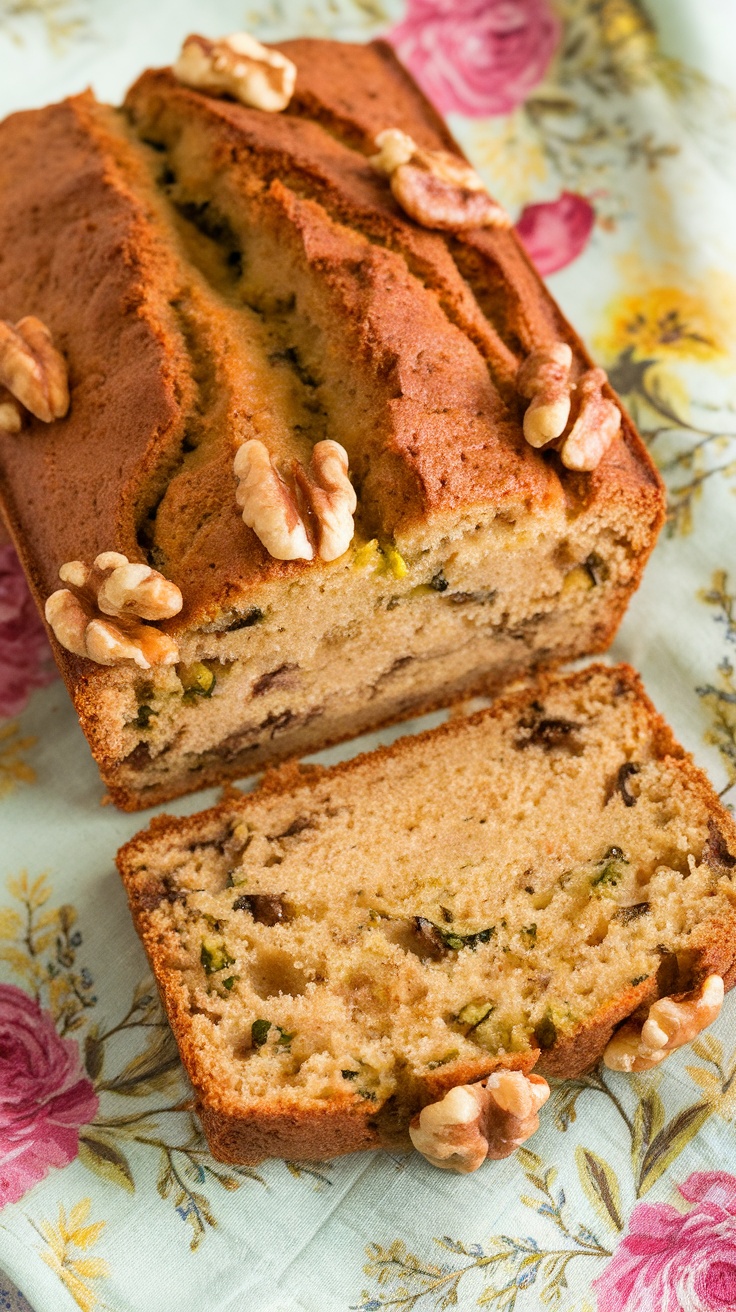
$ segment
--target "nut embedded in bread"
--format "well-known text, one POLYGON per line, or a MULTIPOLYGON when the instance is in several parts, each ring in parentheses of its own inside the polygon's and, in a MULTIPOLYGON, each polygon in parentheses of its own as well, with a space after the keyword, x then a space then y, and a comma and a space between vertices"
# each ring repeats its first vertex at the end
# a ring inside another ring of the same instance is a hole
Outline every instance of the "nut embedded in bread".
POLYGON ((617 405, 612 399, 603 395, 603 389, 607 384, 607 376, 601 368, 587 370, 580 378, 577 385, 579 401, 578 413, 572 428, 563 441, 560 452, 563 464, 570 469, 580 471, 591 471, 596 468, 620 430, 621 415, 617 405))
POLYGON ((238 481, 236 500, 242 511, 244 523, 253 530, 271 556, 278 560, 313 559, 315 553, 325 561, 336 560, 347 552, 354 535, 354 513, 358 502, 348 475, 348 457, 343 447, 335 441, 323 440, 316 443, 312 453, 309 469, 305 470, 299 461, 294 461, 289 482, 278 469, 263 442, 251 439, 239 448, 234 461, 234 471, 238 481))
POLYGON ((534 448, 540 448, 562 436, 569 418, 571 397, 570 371, 572 364, 572 350, 566 342, 556 342, 544 348, 537 349, 526 358, 518 371, 516 385, 520 396, 531 401, 524 412, 523 429, 525 438, 534 448))
POLYGON ((500 1156, 532 1130, 546 1086, 531 1075, 579 1076, 630 1033, 659 1056, 690 1038, 716 1014, 719 992, 736 978, 736 827, 704 777, 675 741, 628 666, 595 666, 566 678, 554 677, 485 711, 331 769, 277 774, 262 789, 185 820, 160 819, 120 851, 118 859, 136 925, 151 961, 213 1151, 220 1159, 253 1163, 267 1156, 311 1158, 406 1141, 412 1118, 436 1103, 414 1126, 421 1152, 459 1170, 475 1169, 487 1156, 500 1156))
POLYGON ((22 427, 22 410, 20 404, 8 389, 0 388, 0 430, 10 434, 19 433, 22 427))
POLYGON ((169 69, 145 72, 117 112, 86 96, 8 119, 0 128, 0 300, 14 321, 31 305, 65 345, 74 392, 68 418, 49 427, 26 417, 22 443, 0 429, 0 471, 5 506, 41 608, 58 586, 59 566, 113 549, 171 579, 184 597, 182 610, 156 626, 180 654, 174 663, 100 665, 57 646, 57 657, 111 796, 121 807, 139 808, 465 697, 608 645, 639 579, 663 518, 662 485, 627 418, 592 473, 568 471, 556 451, 536 451, 526 442, 516 373, 529 354, 553 341, 569 350, 571 388, 591 369, 587 354, 530 266, 511 228, 430 231, 408 218, 370 161, 386 115, 423 150, 447 152, 462 170, 469 166, 387 46, 302 41, 283 45, 298 74, 287 112, 270 113, 184 86, 169 69), (303 539, 294 559, 263 541, 262 503, 250 527, 243 522, 236 463, 260 442, 270 464, 293 488, 303 539), (344 450, 350 474, 313 479, 315 458, 344 450), (60 277, 44 277, 51 259, 60 277))
POLYGON ((535 448, 557 445, 563 465, 568 469, 591 472, 597 468, 621 427, 621 414, 613 400, 602 394, 608 380, 604 370, 597 368, 586 370, 574 384, 570 377, 572 353, 567 343, 555 342, 531 352, 517 372, 516 385, 519 395, 531 401, 524 414, 523 426, 525 439, 535 448), (567 432, 573 394, 576 401, 574 419, 567 432))

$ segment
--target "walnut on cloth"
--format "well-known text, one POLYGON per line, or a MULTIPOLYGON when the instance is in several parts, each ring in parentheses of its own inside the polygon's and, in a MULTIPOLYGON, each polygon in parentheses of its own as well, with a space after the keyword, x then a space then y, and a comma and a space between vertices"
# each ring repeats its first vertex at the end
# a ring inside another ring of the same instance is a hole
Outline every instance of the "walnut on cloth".
POLYGON ((455 1086, 440 1100, 425 1107, 411 1122, 409 1132, 414 1147, 434 1166, 463 1173, 473 1172, 488 1158, 497 1160, 509 1156, 539 1128, 539 1110, 549 1098, 550 1088, 541 1076, 506 1070, 495 1072, 479 1083, 455 1086))

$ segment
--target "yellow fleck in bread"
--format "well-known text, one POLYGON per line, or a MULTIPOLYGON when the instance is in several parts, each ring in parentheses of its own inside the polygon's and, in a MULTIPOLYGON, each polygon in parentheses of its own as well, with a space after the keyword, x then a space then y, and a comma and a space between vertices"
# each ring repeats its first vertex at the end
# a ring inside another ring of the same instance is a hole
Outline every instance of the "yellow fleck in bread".
POLYGON ((574 1077, 599 1059, 617 1025, 663 996, 676 997, 715 973, 730 987, 736 972, 735 913, 736 828, 705 778, 675 741, 628 666, 593 667, 565 678, 549 676, 529 691, 501 699, 492 708, 331 769, 276 770, 260 790, 185 820, 159 819, 118 853, 134 920, 152 964, 214 1155, 224 1160, 253 1163, 267 1156, 318 1158, 403 1140, 412 1114, 456 1086, 504 1068, 574 1077))
POLYGON ((45 322, 70 365, 71 409, 51 426, 26 418, 21 434, 0 433, 0 490, 14 537, 41 607, 59 584, 59 566, 114 550, 160 571, 182 591, 183 609, 159 627, 178 647, 179 660, 146 671, 127 660, 109 669, 55 645, 56 655, 114 802, 133 810, 483 690, 493 693, 519 674, 607 648, 663 522, 662 486, 628 417, 593 473, 573 473, 554 451, 535 451, 524 439, 516 372, 530 351, 567 343, 573 382, 591 361, 530 265, 512 229, 435 233, 411 222, 369 161, 378 131, 403 128, 424 146, 458 152, 452 138, 387 47, 298 40, 282 47, 297 67, 296 91, 286 113, 267 113, 183 87, 167 69, 144 73, 119 111, 97 104, 89 93, 39 111, 13 115, 0 128, 0 315, 12 321, 32 311, 45 322), (317 444, 329 439, 344 447, 357 500, 353 543, 337 560, 274 559, 241 516, 234 459, 247 441, 260 442, 282 469, 307 464, 317 444))

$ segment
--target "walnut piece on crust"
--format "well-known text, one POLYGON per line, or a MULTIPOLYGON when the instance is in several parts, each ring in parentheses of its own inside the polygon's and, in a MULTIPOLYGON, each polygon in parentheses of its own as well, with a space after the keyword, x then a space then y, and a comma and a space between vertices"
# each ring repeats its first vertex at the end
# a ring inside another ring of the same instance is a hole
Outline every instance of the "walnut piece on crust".
POLYGON ((562 436, 568 421, 570 409, 572 350, 567 343, 559 341, 531 352, 519 368, 516 379, 516 387, 519 395, 530 401, 524 416, 523 425, 524 436, 531 447, 540 448, 562 436))
POLYGON ((57 639, 65 649, 103 665, 111 666, 131 661, 143 669, 175 663, 179 657, 178 647, 175 641, 151 625, 139 621, 169 618, 181 610, 183 596, 175 584, 147 565, 131 563, 122 553, 106 552, 98 555, 91 567, 80 561, 68 562, 59 569, 59 576, 68 586, 53 593, 46 601, 45 616, 57 639))
POLYGON ((560 341, 532 351, 519 368, 516 379, 516 387, 519 395, 530 401, 523 419, 524 436, 532 447, 541 448, 553 443, 558 443, 562 462, 570 470, 590 472, 596 468, 621 427, 621 415, 617 405, 601 393, 607 379, 604 369, 596 368, 585 371, 575 385, 570 382, 572 351, 567 343, 560 341), (572 392, 577 392, 580 401, 577 416, 567 436, 563 436, 569 419, 572 392))
POLYGON ((344 448, 337 442, 328 439, 318 442, 314 447, 306 482, 302 486, 316 523, 318 538, 318 553, 321 559, 329 561, 339 558, 348 548, 355 532, 353 516, 357 506, 357 496, 348 476, 348 457, 344 448))
MULTIPOLYGON (((115 616, 132 615, 151 622, 178 614, 182 606, 181 592, 175 584, 147 565, 126 562, 98 567, 112 569, 100 587, 97 598, 98 607, 106 614, 115 616)), ((108 556, 114 553, 103 553, 108 556)))
POLYGON ((433 1166, 465 1173, 473 1172, 488 1158, 498 1160, 508 1156, 537 1130, 539 1123, 538 1111, 549 1097, 550 1088, 541 1076, 506 1070, 495 1072, 479 1083, 456 1086, 440 1100, 423 1108, 411 1121, 409 1132, 413 1145, 433 1166))
POLYGON ((446 152, 419 147, 409 135, 397 129, 389 128, 374 137, 378 152, 370 161, 376 169, 389 177, 392 192, 397 202, 411 218, 424 227, 455 232, 482 227, 510 227, 510 219, 502 207, 489 196, 480 177, 465 160, 446 152))
POLYGON ((570 432, 563 442, 560 453, 563 464, 569 469, 579 471, 590 471, 596 468, 621 427, 621 414, 616 404, 602 395, 602 388, 608 379, 602 368, 593 368, 582 375, 577 384, 580 401, 578 416, 570 432))
POLYGON ((238 480, 236 499, 246 525, 251 528, 273 558, 284 560, 301 559, 312 560, 314 552, 298 509, 296 495, 281 476, 265 444, 255 438, 245 442, 237 451, 234 462, 234 471, 238 480))
POLYGON ((216 96, 230 96, 247 106, 270 112, 285 110, 293 94, 296 76, 296 66, 278 51, 266 48, 247 33, 236 33, 215 41, 195 34, 188 36, 173 67, 174 76, 183 84, 216 96))
POLYGON ((234 471, 238 480, 236 498, 244 520, 275 559, 313 559, 315 554, 325 561, 336 559, 347 550, 354 533, 353 515, 357 504, 356 494, 348 477, 348 458, 343 446, 332 440, 320 441, 314 446, 308 471, 297 461, 292 461, 291 478, 282 476, 264 443, 252 438, 240 447, 234 460, 234 471))
MULTIPOLYGON (((0 319, 0 387, 6 388, 12 396, 37 418, 47 423, 66 415, 70 403, 67 366, 63 356, 54 346, 51 333, 40 320, 32 316, 26 316, 13 325, 7 321, 0 319)), ((18 431, 19 426, 8 431, 18 431)))
POLYGON ((690 1042, 718 1017, 724 998, 724 981, 716 974, 707 977, 699 989, 678 999, 671 997, 661 998, 653 1004, 643 1025, 628 1021, 614 1034, 605 1051, 603 1061, 610 1069, 628 1072, 640 1072, 656 1066, 672 1051, 690 1042))
POLYGON ((22 411, 20 405, 8 390, 0 387, 0 432, 5 432, 14 435, 20 431, 22 426, 22 411))

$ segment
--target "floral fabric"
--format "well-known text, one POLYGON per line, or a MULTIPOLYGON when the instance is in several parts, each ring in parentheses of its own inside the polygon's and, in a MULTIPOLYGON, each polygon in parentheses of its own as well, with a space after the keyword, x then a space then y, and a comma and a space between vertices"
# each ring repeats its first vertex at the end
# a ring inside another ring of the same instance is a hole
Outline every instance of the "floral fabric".
MULTIPOLYGON (((380 1312, 381 1308, 597 1312, 725 1312, 736 1307, 736 996, 729 996, 716 1026, 653 1072, 631 1078, 601 1069, 555 1088, 536 1136, 514 1156, 463 1178, 439 1173, 418 1157, 366 1154, 321 1164, 270 1162, 257 1169, 225 1167, 209 1156, 189 1104, 190 1096, 113 868, 113 853, 146 819, 99 807, 102 789, 62 685, 52 678, 46 642, 11 549, 0 537, 0 1269, 0 1309, 225 1312, 380 1312)), ((265 40, 303 33, 358 40, 385 34, 448 120, 494 194, 507 207, 533 259, 623 396, 668 484, 668 523, 611 654, 638 666, 655 701, 729 803, 736 800, 736 248, 736 194, 736 14, 724 0, 288 0, 159 0, 0 0, 0 113, 42 103, 93 82, 98 93, 115 100, 143 65, 169 62, 188 30, 217 34, 245 26, 265 40)), ((213 800, 202 793, 167 808, 185 815, 213 800)), ((356 751, 352 744, 323 755, 331 761, 356 751)))
POLYGON ((16 553, 10 543, 0 543, 0 716, 6 718, 18 714, 23 708, 32 689, 50 682, 54 668, 45 632, 36 607, 30 596, 16 553))

